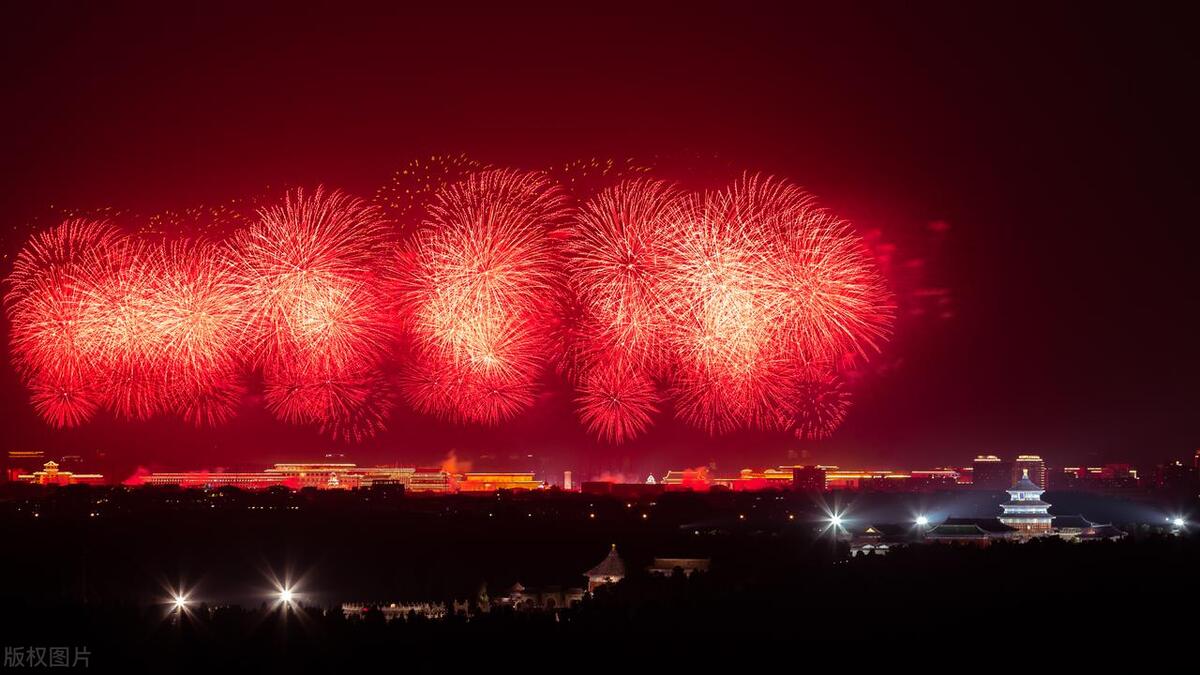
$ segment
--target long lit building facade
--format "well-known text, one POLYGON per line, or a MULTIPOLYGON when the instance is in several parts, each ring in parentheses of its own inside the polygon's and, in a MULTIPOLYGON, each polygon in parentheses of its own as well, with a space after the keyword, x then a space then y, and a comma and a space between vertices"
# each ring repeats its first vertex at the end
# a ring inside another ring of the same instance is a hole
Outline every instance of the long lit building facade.
POLYGON ((208 489, 230 486, 252 490, 280 486, 292 489, 353 489, 380 486, 402 486, 408 493, 446 493, 457 492, 486 493, 498 490, 530 490, 544 488, 544 482, 535 479, 534 472, 469 472, 457 474, 438 468, 390 467, 359 467, 352 463, 280 463, 260 472, 197 471, 173 472, 154 472, 138 478, 131 483, 152 486, 173 486, 208 489))
POLYGON ((51 461, 43 463, 43 469, 35 472, 16 475, 16 481, 40 485, 74 485, 79 484, 98 485, 104 483, 104 478, 102 474, 75 473, 68 471, 60 471, 58 463, 51 461))
POLYGON ((489 493, 499 490, 532 490, 544 488, 543 482, 535 479, 533 472, 468 472, 463 474, 457 482, 457 490, 462 493, 484 492, 489 493))
POLYGON ((735 475, 715 475, 705 468, 668 471, 661 482, 669 490, 689 489, 704 490, 715 487, 733 490, 786 489, 800 489, 806 491, 858 490, 912 492, 920 492, 953 489, 963 484, 964 478, 960 470, 951 468, 903 471, 862 469, 845 469, 832 465, 797 466, 760 469, 744 469, 735 475))

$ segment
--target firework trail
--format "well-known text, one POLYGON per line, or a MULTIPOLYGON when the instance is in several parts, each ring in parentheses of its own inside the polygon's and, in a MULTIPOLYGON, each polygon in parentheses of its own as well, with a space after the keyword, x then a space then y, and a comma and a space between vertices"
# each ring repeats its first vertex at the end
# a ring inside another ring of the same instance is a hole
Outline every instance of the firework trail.
POLYGON ((336 191, 292 191, 223 243, 191 239, 151 243, 99 220, 71 219, 32 237, 15 261, 5 294, 14 364, 39 415, 54 427, 81 425, 102 410, 129 420, 170 413, 202 426, 232 419, 260 376, 267 409, 281 421, 314 426, 335 438, 358 441, 384 428, 398 394, 416 411, 457 423, 500 424, 534 405, 547 363, 554 363, 572 385, 580 421, 592 436, 616 444, 646 433, 665 402, 681 421, 714 434, 748 428, 787 430, 806 440, 828 437, 845 416, 850 402, 843 375, 875 356, 889 336, 895 309, 877 262, 850 226, 817 206, 811 196, 787 181, 748 174, 722 190, 693 193, 635 171, 593 162, 566 169, 583 201, 571 209, 567 191, 548 174, 507 169, 475 171, 477 164, 461 157, 413 167, 416 191, 389 192, 387 208, 424 216, 414 231, 399 239, 380 208, 336 191))

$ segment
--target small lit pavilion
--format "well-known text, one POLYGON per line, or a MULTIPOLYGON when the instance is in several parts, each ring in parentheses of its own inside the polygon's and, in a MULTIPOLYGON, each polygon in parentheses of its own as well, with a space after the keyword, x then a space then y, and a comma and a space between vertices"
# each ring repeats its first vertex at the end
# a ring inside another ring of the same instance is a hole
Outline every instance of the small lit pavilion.
POLYGON ((592 592, 596 588, 605 584, 618 582, 625 577, 625 566, 624 562, 617 553, 616 544, 612 544, 611 548, 607 556, 596 566, 584 573, 588 580, 588 592, 592 592))

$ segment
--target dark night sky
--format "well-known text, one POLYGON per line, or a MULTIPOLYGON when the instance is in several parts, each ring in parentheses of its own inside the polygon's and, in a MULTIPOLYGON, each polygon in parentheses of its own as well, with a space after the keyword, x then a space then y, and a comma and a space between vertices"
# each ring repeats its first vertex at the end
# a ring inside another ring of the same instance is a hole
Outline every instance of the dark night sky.
MULTIPOLYGON (((822 461, 907 466, 965 462, 977 452, 1038 451, 1055 463, 1125 459, 1151 462, 1200 448, 1195 334, 1198 80, 1197 17, 1169 7, 1108 10, 1089 5, 871 3, 834 10, 719 8, 567 14, 560 8, 393 14, 326 6, 192 9, 31 2, 3 9, 0 212, 5 222, 3 273, 36 219, 51 206, 89 209, 107 206, 150 212, 259 193, 268 185, 334 185, 368 196, 407 160, 432 153, 465 152, 483 161, 537 168, 579 157, 706 158, 722 166, 771 171, 801 182, 865 230, 875 228, 925 264, 926 281, 953 294, 953 318, 904 321, 885 358, 892 366, 871 378, 842 430, 810 455, 822 461), (928 224, 938 220, 951 225, 939 245, 930 246, 928 224)), ((456 446, 466 458, 490 450, 550 456, 546 468, 656 470, 717 460, 722 469, 788 462, 787 450, 801 447, 790 436, 746 434, 712 440, 665 422, 642 440, 617 450, 597 447, 580 432, 561 395, 550 393, 533 415, 495 431, 459 430, 401 413, 384 436, 346 451, 358 461, 429 461, 456 446)), ((36 419, 10 365, 2 375, 3 445, 7 448, 109 449, 125 464, 226 465, 308 457, 335 446, 309 430, 284 428, 252 410, 227 428, 197 433, 171 421, 137 425, 101 421, 71 432, 53 432, 36 419)))

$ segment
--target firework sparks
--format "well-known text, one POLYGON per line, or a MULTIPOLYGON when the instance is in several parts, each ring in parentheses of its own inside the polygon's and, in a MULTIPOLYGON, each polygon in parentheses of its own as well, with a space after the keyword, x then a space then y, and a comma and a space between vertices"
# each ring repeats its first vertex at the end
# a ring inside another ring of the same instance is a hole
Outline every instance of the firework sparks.
POLYGON ((5 298, 14 364, 39 415, 53 426, 76 426, 102 410, 133 420, 170 412, 198 425, 220 424, 236 415, 253 377, 261 375, 267 410, 284 422, 313 425, 336 438, 358 440, 384 429, 396 392, 417 411, 457 423, 500 424, 533 406, 546 363, 555 362, 573 386, 580 420, 591 435, 616 444, 646 433, 666 400, 682 421, 715 434, 745 428, 788 429, 804 439, 824 438, 836 430, 850 405, 843 374, 871 358, 889 337, 894 311, 891 295, 868 248, 846 223, 816 206, 812 196, 784 180, 747 175, 722 190, 691 194, 669 183, 593 162, 582 175, 618 182, 594 191, 573 184, 586 198, 570 209, 566 191, 547 174, 506 169, 481 171, 466 158, 448 158, 439 173, 420 165, 420 189, 389 197, 388 207, 425 215, 419 227, 398 242, 380 208, 336 191, 292 192, 223 244, 188 239, 157 244, 124 234, 106 221, 73 219, 33 236, 14 263, 5 298))
POLYGON ((420 364, 406 380, 414 386, 405 394, 417 407, 462 420, 494 423, 508 418, 532 404, 534 385, 545 357, 549 321, 562 271, 550 235, 564 217, 565 197, 543 174, 500 170, 476 173, 435 193, 429 220, 397 257, 397 298, 408 331, 418 346, 420 364), (449 390, 461 395, 450 400, 441 393, 449 390), (457 407, 453 412, 445 410, 444 402, 457 407))

